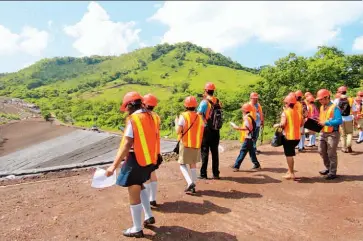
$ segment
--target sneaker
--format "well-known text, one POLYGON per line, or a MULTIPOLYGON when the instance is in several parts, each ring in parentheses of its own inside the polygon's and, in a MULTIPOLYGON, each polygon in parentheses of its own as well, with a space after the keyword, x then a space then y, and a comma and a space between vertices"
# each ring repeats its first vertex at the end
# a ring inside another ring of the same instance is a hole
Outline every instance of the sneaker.
POLYGON ((123 232, 123 236, 128 237, 141 238, 145 237, 144 236, 143 230, 142 230, 138 232, 131 232, 131 228, 128 229, 123 232))
POLYGON ((213 179, 218 180, 222 179, 218 176, 213 176, 213 179))
POLYGON ((196 192, 196 191, 194 187, 191 191, 192 194, 195 194, 196 192))
POLYGON ((336 178, 337 178, 337 176, 333 174, 328 174, 325 179, 328 180, 332 180, 336 178))
POLYGON ((356 143, 359 144, 363 142, 363 140, 357 140, 356 143))
POLYGON ((157 205, 156 201, 150 201, 150 206, 157 207, 157 205))
POLYGON ((328 175, 329 171, 330 170, 325 169, 327 170, 319 171, 320 176, 321 175, 328 175))
POLYGON ((348 153, 352 153, 353 152, 351 147, 348 147, 347 150, 348 153))
POLYGON ((231 165, 230 168, 231 168, 233 172, 238 172, 239 170, 239 169, 234 167, 234 165, 231 165))
POLYGON ((208 179, 207 176, 203 176, 202 175, 198 176, 198 179, 208 179))
POLYGON ((191 183, 185 190, 185 192, 189 192, 192 191, 193 188, 195 188, 195 184, 193 183, 191 183))
POLYGON ((256 171, 261 170, 261 166, 260 165, 258 166, 252 166, 254 167, 250 169, 253 171, 256 171))
POLYGON ((144 226, 146 226, 150 225, 155 224, 155 218, 154 217, 150 217, 149 219, 144 220, 144 224, 143 222, 144 226))

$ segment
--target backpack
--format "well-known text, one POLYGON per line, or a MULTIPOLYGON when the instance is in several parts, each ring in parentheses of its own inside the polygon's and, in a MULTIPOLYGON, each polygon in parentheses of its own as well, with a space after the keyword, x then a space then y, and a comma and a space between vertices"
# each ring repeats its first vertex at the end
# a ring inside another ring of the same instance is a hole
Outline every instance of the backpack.
POLYGON ((250 118, 252 122, 252 127, 253 127, 252 131, 249 131, 250 134, 252 134, 252 140, 256 140, 258 137, 257 138, 256 133, 255 129, 256 131, 256 126, 257 126, 255 121, 252 116, 248 115, 249 119, 250 118))
POLYGON ((343 117, 344 116, 349 116, 350 114, 351 107, 350 106, 348 100, 340 100, 338 106, 341 111, 343 117))
POLYGON ((216 104, 215 104, 210 100, 208 100, 211 105, 210 116, 208 120, 207 121, 207 126, 212 129, 215 130, 219 130, 222 128, 223 122, 223 111, 219 103, 219 99, 218 98, 216 104))

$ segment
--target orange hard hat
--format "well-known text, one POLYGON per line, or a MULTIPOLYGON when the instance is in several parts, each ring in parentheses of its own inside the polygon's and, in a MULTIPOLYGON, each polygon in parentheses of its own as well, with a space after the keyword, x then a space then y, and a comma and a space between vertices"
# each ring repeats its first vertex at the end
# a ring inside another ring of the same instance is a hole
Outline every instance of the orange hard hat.
POLYGON ((346 92, 347 91, 347 87, 346 86, 342 86, 338 88, 338 92, 346 92))
POLYGON ((291 92, 287 95, 289 96, 293 96, 292 97, 296 98, 296 96, 295 92, 291 92))
POLYGON ((143 100, 143 98, 138 92, 132 91, 134 92, 129 92, 123 97, 123 101, 121 107, 120 106, 120 111, 126 111, 126 106, 132 102, 136 101, 137 100, 143 100))
POLYGON ((156 107, 158 103, 158 102, 157 98, 153 95, 152 94, 148 94, 144 96, 143 99, 143 103, 148 106, 152 107, 156 107))
POLYGON ((297 101, 294 95, 290 94, 289 95, 285 97, 284 102, 288 104, 296 104, 297 101))
POLYGON ((215 90, 216 88, 214 84, 210 82, 206 83, 206 84, 204 89, 207 90, 215 90))
POLYGON ((326 89, 321 89, 317 92, 317 96, 316 100, 320 100, 326 97, 330 96, 330 92, 326 89))
POLYGON ((193 96, 190 96, 186 97, 186 98, 184 102, 184 106, 188 108, 192 108, 195 107, 193 108, 197 107, 198 104, 196 98, 193 96))
POLYGON ((305 98, 306 98, 311 95, 313 94, 311 92, 307 92, 304 94, 305 98))
POLYGON ((340 98, 342 94, 340 93, 336 93, 335 96, 335 98, 340 98))
POLYGON ((357 96, 359 96, 363 97, 363 91, 358 91, 357 94, 357 96))
POLYGON ((254 108, 251 104, 247 103, 245 103, 241 108, 243 112, 251 112, 255 109, 254 108))
POLYGON ((258 93, 254 92, 253 91, 250 95, 250 98, 253 99, 258 99, 259 98, 258 93))
POLYGON ((311 95, 310 95, 306 97, 307 101, 310 103, 314 102, 315 100, 315 98, 311 95))
POLYGON ((299 90, 295 92, 296 97, 302 97, 303 96, 303 92, 300 90, 299 90))

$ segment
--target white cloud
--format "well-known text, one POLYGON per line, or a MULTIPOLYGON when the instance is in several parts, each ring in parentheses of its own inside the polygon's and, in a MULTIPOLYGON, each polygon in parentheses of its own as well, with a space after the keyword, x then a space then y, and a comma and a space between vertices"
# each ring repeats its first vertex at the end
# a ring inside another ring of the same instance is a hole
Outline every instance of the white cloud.
POLYGON ((359 51, 363 51, 363 36, 359 36, 361 37, 357 37, 354 41, 353 46, 353 50, 359 51))
POLYGON ((75 38, 75 42, 73 43, 73 47, 78 50, 81 54, 86 56, 93 55, 116 55, 124 53, 128 51, 130 46, 136 43, 139 43, 139 37, 140 29, 135 29, 135 22, 114 22, 110 20, 110 17, 106 11, 96 2, 91 2, 88 6, 88 10, 79 22, 71 26, 64 27, 64 32, 69 36, 75 38))
POLYGON ((40 56, 43 50, 45 50, 48 44, 49 36, 48 32, 39 30, 33 27, 25 26, 19 34, 13 33, 8 29, 1 25, 0 26, 0 55, 11 55, 19 53, 25 53, 34 56, 40 56))
POLYGON ((184 41, 189 41, 202 46, 211 48, 217 51, 223 51, 243 44, 250 41, 259 41, 273 44, 284 49, 305 50, 315 49, 318 45, 328 44, 336 40, 340 32, 340 28, 363 18, 363 2, 257 2, 237 2, 196 2, 192 1, 186 2, 173 1, 164 3, 149 20, 156 20, 170 27, 163 37, 162 42, 174 43, 184 41))

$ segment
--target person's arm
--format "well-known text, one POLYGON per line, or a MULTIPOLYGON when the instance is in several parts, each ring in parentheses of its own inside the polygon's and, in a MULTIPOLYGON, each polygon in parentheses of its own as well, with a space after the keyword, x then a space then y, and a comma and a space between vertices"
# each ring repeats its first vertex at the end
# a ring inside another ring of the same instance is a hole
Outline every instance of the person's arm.
POLYGON ((280 128, 278 127, 284 128, 284 127, 286 124, 286 117, 285 112, 282 112, 281 117, 280 124, 276 124, 272 127, 276 128, 280 128))
POLYGON ((249 125, 247 120, 245 116, 243 119, 245 127, 247 127, 247 128, 238 127, 234 127, 235 130, 243 131, 250 130, 248 128, 249 125))
POLYGON ((177 119, 175 128, 176 132, 177 135, 181 134, 183 130, 183 128, 185 121, 183 116, 181 114, 180 117, 177 119))
POLYGON ((325 126, 338 126, 342 124, 343 122, 341 113, 339 109, 340 108, 335 107, 334 111, 334 115, 332 119, 325 122, 325 126))
POLYGON ((260 106, 259 104, 260 108, 260 114, 261 126, 264 126, 264 116, 262 108, 261 104, 260 106))
POLYGON ((206 121, 206 112, 208 107, 207 100, 202 100, 197 109, 197 113, 200 114, 203 118, 203 120, 206 124, 207 119, 206 121))

